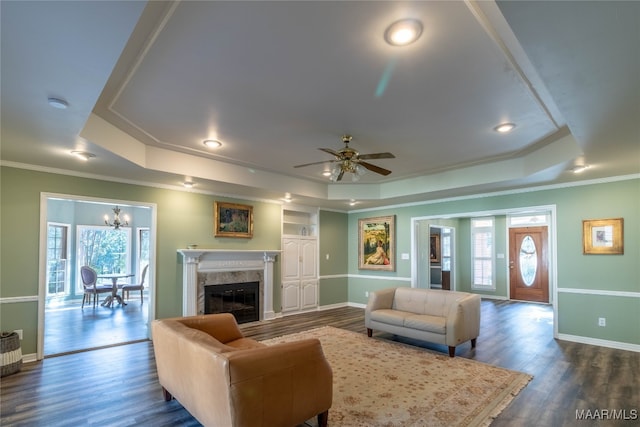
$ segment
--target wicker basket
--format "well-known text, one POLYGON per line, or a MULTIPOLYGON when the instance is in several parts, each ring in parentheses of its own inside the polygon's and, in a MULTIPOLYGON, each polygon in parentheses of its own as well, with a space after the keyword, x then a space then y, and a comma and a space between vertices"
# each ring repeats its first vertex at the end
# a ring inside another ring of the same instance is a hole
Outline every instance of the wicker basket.
POLYGON ((4 377, 19 372, 22 366, 22 355, 19 336, 16 332, 7 333, 3 332, 0 336, 0 354, 1 362, 0 377, 4 377))

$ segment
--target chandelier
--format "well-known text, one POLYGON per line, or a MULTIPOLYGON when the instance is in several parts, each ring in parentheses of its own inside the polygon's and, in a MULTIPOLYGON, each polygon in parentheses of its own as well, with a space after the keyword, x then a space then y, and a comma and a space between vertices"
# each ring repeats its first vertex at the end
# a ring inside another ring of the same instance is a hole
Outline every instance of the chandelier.
POLYGON ((109 222, 109 218, 108 215, 104 215, 105 223, 106 225, 114 227, 114 229, 118 229, 122 226, 128 226, 128 221, 129 219, 127 215, 124 215, 124 222, 121 222, 120 218, 120 214, 121 210, 117 205, 116 207, 112 209, 114 213, 113 223, 109 222))
POLYGON ((358 163, 358 162, 348 158, 342 160, 334 163, 331 169, 331 173, 329 177, 330 181, 337 182, 341 178, 344 173, 352 173, 352 182, 357 182, 363 174, 364 175, 368 170, 358 163))

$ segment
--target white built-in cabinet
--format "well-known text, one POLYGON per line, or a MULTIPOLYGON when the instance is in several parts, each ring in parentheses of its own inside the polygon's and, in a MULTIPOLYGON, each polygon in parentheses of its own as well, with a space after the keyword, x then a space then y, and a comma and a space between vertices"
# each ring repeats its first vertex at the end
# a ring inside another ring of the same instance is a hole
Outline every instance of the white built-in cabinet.
POLYGON ((282 301, 282 313, 289 313, 317 308, 319 295, 318 284, 318 266, 317 210, 309 208, 292 208, 288 206, 283 211, 283 230, 281 259, 282 301))

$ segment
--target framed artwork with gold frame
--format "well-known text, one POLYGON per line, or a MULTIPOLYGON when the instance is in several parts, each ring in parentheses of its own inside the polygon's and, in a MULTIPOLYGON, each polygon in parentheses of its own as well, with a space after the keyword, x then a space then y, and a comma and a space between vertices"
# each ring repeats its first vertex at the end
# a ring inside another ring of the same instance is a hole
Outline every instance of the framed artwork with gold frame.
POLYGON ((253 207, 249 205, 236 204, 214 201, 214 237, 221 237, 244 238, 253 238, 253 207))
POLYGON ((388 216, 359 219, 359 236, 358 269, 395 271, 395 215, 388 216))
POLYGON ((624 254, 623 233, 623 218, 612 218, 610 219, 583 220, 583 254, 624 254))

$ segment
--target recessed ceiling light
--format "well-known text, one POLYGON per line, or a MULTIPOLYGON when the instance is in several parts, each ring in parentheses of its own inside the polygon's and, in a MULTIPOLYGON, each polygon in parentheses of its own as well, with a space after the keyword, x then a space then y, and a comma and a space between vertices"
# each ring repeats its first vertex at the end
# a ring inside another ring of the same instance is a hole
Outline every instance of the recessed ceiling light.
POLYGON ((578 174, 584 171, 589 168, 589 165, 578 165, 574 167, 571 170, 573 173, 578 174))
POLYGON ((499 125, 494 128, 495 131, 501 133, 507 133, 513 130, 516 126, 514 123, 504 123, 499 125))
POLYGON ((89 152, 83 151, 71 151, 71 154, 84 161, 87 161, 92 158, 96 157, 95 154, 89 152))
POLYGON ((357 203, 357 201, 353 199, 351 199, 349 203, 350 206, 355 206, 357 203))
POLYGON ((203 141, 203 144, 209 148, 216 149, 214 148, 218 148, 222 146, 222 143, 219 141, 210 139, 208 140, 203 141))
POLYGON ((195 184, 194 182, 190 181, 185 181, 183 184, 184 187, 187 188, 192 188, 195 184))
POLYGON ((323 171, 322 175, 326 177, 331 176, 331 171, 323 171))
POLYGON ((48 103, 51 107, 59 109, 64 109, 68 108, 68 102, 62 99, 53 97, 49 97, 48 99, 48 103))
POLYGON ((421 21, 414 19, 402 19, 391 24, 386 30, 384 36, 385 40, 390 44, 394 46, 404 46, 415 42, 421 35, 423 27, 421 21))

